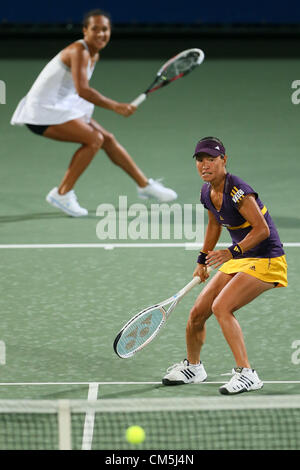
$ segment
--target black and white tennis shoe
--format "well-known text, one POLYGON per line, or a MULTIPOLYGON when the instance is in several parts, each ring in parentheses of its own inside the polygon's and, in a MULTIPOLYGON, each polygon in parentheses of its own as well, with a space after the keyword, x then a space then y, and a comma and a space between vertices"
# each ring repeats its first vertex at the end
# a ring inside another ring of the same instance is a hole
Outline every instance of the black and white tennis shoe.
POLYGON ((162 382, 165 385, 178 385, 194 383, 198 383, 202 382, 206 380, 207 376, 206 372, 202 363, 198 365, 191 365, 187 359, 179 363, 175 364, 167 369, 167 374, 163 377, 162 382))
POLYGON ((259 378, 256 371, 252 369, 238 367, 233 370, 233 375, 229 382, 220 387, 219 391, 221 394, 228 395, 236 394, 261 389, 263 386, 263 382, 259 378))

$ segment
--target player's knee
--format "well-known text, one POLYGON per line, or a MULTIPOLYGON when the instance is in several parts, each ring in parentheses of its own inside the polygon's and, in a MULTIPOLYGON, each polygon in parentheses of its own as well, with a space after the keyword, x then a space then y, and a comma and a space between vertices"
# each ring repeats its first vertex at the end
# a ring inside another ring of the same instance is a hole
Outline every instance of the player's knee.
POLYGON ((106 133, 104 137, 104 142, 103 147, 111 147, 116 145, 117 144, 117 140, 114 135, 115 134, 110 133, 106 133))
POLYGON ((102 134, 98 132, 94 132, 91 140, 89 144, 90 147, 96 152, 102 147, 104 142, 104 138, 102 134))
POLYGON ((221 299, 216 298, 218 299, 215 299, 212 305, 212 311, 213 313, 217 319, 221 317, 224 312, 224 304, 221 300, 221 299))
POLYGON ((194 305, 190 311, 190 313, 188 321, 188 327, 192 329, 193 330, 198 329, 203 327, 205 322, 207 318, 207 316, 204 311, 203 311, 199 305, 194 305))

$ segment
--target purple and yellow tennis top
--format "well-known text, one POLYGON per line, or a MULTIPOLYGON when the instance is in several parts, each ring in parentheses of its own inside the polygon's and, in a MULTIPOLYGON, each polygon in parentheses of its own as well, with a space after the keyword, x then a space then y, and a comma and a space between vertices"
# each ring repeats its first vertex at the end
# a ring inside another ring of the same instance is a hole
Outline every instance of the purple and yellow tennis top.
POLYGON ((266 207, 258 197, 258 194, 248 184, 238 177, 227 172, 224 188, 222 205, 220 211, 216 209, 211 200, 210 195, 211 187, 209 183, 205 183, 202 187, 200 200, 206 209, 212 212, 219 224, 227 228, 232 239, 233 244, 238 243, 243 240, 252 228, 248 221, 242 216, 238 210, 238 205, 246 195, 253 194, 260 209, 269 227, 270 233, 269 237, 250 250, 238 256, 238 258, 272 258, 284 255, 283 246, 281 242, 275 225, 266 207))

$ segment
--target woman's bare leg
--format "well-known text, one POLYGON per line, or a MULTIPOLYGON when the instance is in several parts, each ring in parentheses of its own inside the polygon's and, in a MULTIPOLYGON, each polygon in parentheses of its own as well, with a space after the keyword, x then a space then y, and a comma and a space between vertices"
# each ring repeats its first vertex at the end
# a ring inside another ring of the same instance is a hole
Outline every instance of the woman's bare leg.
POLYGON ((205 323, 212 313, 212 306, 215 299, 226 285, 232 278, 232 276, 218 271, 215 275, 202 290, 191 310, 186 329, 187 358, 191 364, 195 364, 199 363, 201 349, 205 341, 206 331, 205 323))
POLYGON ((237 273, 227 285, 222 290, 215 300, 212 306, 212 310, 220 325, 224 336, 232 352, 238 367, 250 368, 247 352, 242 331, 240 326, 233 312, 248 304, 265 291, 274 288, 274 284, 265 282, 245 273, 237 273))
POLYGON ((81 147, 76 151, 72 158, 69 166, 62 180, 58 189, 60 194, 65 194, 71 190, 80 176, 85 170, 103 144, 104 138, 102 134, 91 126, 80 119, 77 119, 58 125, 49 126, 43 134, 46 137, 56 140, 67 142, 82 143, 81 147))
POLYGON ((94 129, 102 134, 104 138, 104 142, 102 147, 112 162, 117 165, 121 168, 136 182, 138 186, 143 187, 147 186, 148 180, 129 154, 126 150, 116 139, 114 135, 105 130, 99 123, 92 119, 90 124, 94 129))

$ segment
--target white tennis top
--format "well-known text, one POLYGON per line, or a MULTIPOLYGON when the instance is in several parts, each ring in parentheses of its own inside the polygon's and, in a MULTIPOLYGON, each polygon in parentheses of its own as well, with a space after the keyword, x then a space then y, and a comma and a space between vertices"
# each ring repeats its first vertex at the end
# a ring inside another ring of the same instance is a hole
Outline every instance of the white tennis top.
MULTIPOLYGON (((70 68, 63 63, 60 57, 60 51, 44 68, 38 76, 28 93, 19 103, 12 117, 11 122, 12 125, 19 125, 30 124, 43 125, 60 124, 78 118, 80 118, 89 123, 94 110, 94 105, 80 97, 77 93, 70 68)), ((94 68, 89 60, 87 71, 88 81, 91 78, 94 68)), ((88 47, 83 39, 79 40, 84 46, 88 51, 88 47)))

